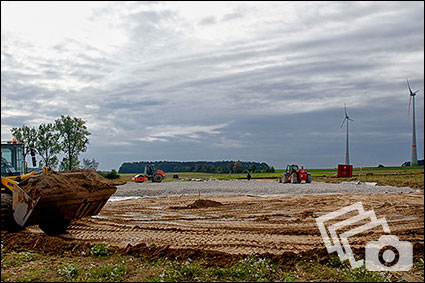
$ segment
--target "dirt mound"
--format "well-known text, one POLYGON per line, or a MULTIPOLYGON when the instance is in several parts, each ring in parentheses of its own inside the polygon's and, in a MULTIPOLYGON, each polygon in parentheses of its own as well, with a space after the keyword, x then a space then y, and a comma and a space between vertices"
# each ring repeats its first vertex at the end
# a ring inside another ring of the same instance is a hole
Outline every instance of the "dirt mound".
POLYGON ((127 181, 121 180, 113 180, 105 179, 108 180, 110 185, 115 186, 123 185, 127 183, 127 181))
POLYGON ((171 206, 170 209, 187 209, 202 208, 215 207, 223 205, 222 203, 216 201, 208 200, 204 200, 198 199, 193 203, 186 206, 171 206))
POLYGON ((199 199, 194 202, 194 203, 187 206, 187 208, 202 208, 215 207, 223 205, 222 203, 216 201, 208 200, 199 199))
MULTIPOLYGON (((82 254, 91 255, 91 248, 95 245, 84 241, 68 240, 58 237, 48 236, 45 234, 36 234, 26 231, 22 231, 15 233, 10 233, 3 231, 1 232, 2 252, 9 252, 34 251, 43 253, 47 255, 54 255, 81 256, 82 254)), ((111 254, 116 252, 122 255, 129 255, 139 257, 143 257, 149 260, 157 260, 163 258, 182 260, 193 259, 202 259, 207 266, 225 266, 233 264, 245 256, 241 254, 231 254, 223 252, 187 248, 183 249, 179 248, 171 248, 168 246, 157 246, 153 245, 147 246, 144 242, 133 246, 129 244, 126 248, 108 247, 111 254)), ((320 263, 328 262, 329 257, 336 257, 336 254, 329 254, 325 248, 316 248, 299 252, 284 252, 279 254, 261 253, 255 255, 270 259, 274 262, 290 267, 294 267, 299 259, 308 260, 320 263)), ((424 257, 424 244, 420 242, 413 242, 413 254, 415 258, 424 257)), ((353 248, 354 254, 364 258, 364 249, 353 248)))
POLYGON ((179 249, 171 248, 168 246, 160 247, 152 246, 148 246, 144 243, 141 243, 134 246, 130 245, 126 248, 122 249, 118 249, 119 253, 123 255, 130 255, 140 257, 144 257, 152 261, 162 258, 175 259, 179 260, 196 259, 202 259, 209 265, 224 266, 235 263, 239 260, 242 259, 242 255, 233 255, 222 252, 215 251, 211 251, 196 249, 179 249))
POLYGON ((115 188, 114 187, 109 180, 103 177, 94 171, 81 169, 59 173, 58 172, 52 171, 45 173, 41 173, 34 175, 29 178, 22 181, 19 185, 30 197, 35 198, 47 194, 51 195, 67 193, 89 192, 93 192, 105 189, 115 188))
POLYGON ((23 231, 15 233, 10 233, 3 231, 1 232, 2 250, 5 249, 4 251, 13 251, 17 252, 26 251, 36 251, 41 252, 48 255, 69 254, 77 254, 81 255, 81 252, 86 252, 84 253, 89 254, 90 249, 89 245, 80 241, 68 241, 57 237, 49 236, 45 234, 36 234, 30 233, 23 231))

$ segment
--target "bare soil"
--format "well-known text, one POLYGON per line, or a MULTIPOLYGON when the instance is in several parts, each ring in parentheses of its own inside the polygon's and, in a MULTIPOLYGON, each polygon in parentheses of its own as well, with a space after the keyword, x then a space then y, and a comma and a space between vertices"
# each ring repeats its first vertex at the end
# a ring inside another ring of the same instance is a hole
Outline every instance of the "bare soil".
MULTIPOLYGON (((398 236, 400 240, 424 245, 424 195, 420 193, 402 194, 393 194, 344 194, 322 195, 289 195, 278 197, 221 196, 198 200, 194 197, 178 197, 137 199, 112 202, 108 202, 99 215, 77 221, 70 225, 67 232, 59 237, 67 241, 76 241, 87 244, 102 243, 121 248, 148 247, 159 247, 164 249, 181 250, 193 249, 208 252, 217 252, 235 255, 248 254, 264 254, 281 255, 285 253, 296 253, 321 250, 325 247, 314 218, 360 201, 367 210, 374 210, 378 218, 385 217, 391 230, 391 234, 398 236), (203 205, 196 207, 199 203, 215 205, 203 205), (185 208, 191 209, 176 209, 176 207, 185 208)), ((377 228, 372 231, 350 238, 351 248, 362 251, 368 241, 376 241, 383 234, 383 230, 377 228)), ((42 234, 40 230, 34 226, 26 229, 35 234, 42 234)))
POLYGON ((90 170, 79 169, 71 171, 60 173, 54 171, 34 175, 20 182, 19 185, 30 197, 35 198, 45 195, 54 195, 67 193, 88 192, 93 192, 105 189, 110 189, 115 187, 111 181, 103 177, 94 171, 90 170))

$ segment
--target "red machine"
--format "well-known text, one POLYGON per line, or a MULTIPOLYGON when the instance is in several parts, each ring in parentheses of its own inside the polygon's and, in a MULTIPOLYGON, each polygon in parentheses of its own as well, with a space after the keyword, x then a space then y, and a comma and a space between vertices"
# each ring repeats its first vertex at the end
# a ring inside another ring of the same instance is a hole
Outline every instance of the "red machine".
POLYGON ((352 177, 352 170, 353 166, 351 165, 342 164, 338 164, 337 176, 338 178, 343 177, 352 177))
POLYGON ((290 183, 288 182, 295 183, 301 183, 301 181, 305 181, 307 183, 311 183, 311 173, 303 169, 303 167, 299 168, 299 166, 295 164, 290 164, 292 165, 287 165, 286 171, 281 178, 282 178, 284 183, 290 183))
POLYGON ((165 173, 161 170, 154 170, 156 169, 152 166, 145 166, 144 170, 144 174, 139 174, 133 177, 132 180, 133 181, 138 183, 142 183, 145 181, 151 180, 153 182, 161 182, 165 177, 165 173))

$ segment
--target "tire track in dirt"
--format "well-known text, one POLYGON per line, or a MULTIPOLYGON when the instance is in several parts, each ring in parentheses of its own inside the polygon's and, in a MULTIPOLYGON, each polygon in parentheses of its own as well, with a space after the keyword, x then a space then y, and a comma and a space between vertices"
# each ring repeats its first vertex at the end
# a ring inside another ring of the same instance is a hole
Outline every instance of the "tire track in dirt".
MULTIPOLYGON (((181 249, 189 248, 235 254, 269 253, 276 254, 305 251, 325 247, 315 221, 316 217, 362 200, 366 210, 373 209, 378 217, 386 217, 392 233, 402 240, 424 243, 424 194, 340 194, 338 195, 292 195, 276 197, 218 196, 207 198, 223 204, 215 207, 187 208, 198 199, 194 197, 176 197, 128 200, 115 202, 108 202, 99 215, 74 222, 65 234, 59 236, 64 239, 85 241, 89 243, 105 243, 119 247, 144 243, 149 246, 166 247, 181 249)), ((351 237, 350 242, 354 248, 363 248, 368 241, 375 240, 379 232, 351 237)), ((31 226, 32 231, 42 233, 36 228, 31 226)))

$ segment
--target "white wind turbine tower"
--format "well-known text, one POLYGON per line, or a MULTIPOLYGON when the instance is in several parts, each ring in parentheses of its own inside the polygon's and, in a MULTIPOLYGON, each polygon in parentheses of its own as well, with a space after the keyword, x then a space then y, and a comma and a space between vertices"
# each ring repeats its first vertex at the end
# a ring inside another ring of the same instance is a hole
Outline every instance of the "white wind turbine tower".
POLYGON ((412 136, 411 155, 411 161, 410 166, 414 166, 418 164, 417 156, 416 141, 416 133, 415 114, 415 98, 416 94, 419 90, 412 92, 408 79, 407 80, 408 87, 410 94, 410 95, 408 111, 409 114, 411 102, 413 97, 412 112, 412 136))
POLYGON ((347 121, 346 126, 346 151, 345 164, 348 165, 350 164, 349 155, 349 121, 355 121, 350 118, 349 117, 347 113, 346 106, 344 103, 345 117, 340 127, 341 128, 342 128, 345 122, 346 121, 347 121))

